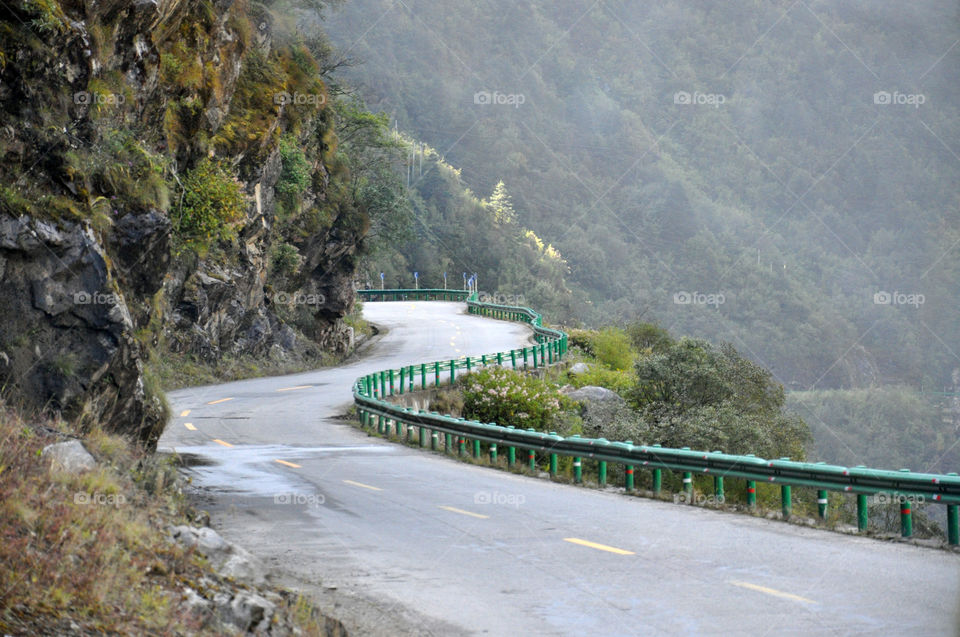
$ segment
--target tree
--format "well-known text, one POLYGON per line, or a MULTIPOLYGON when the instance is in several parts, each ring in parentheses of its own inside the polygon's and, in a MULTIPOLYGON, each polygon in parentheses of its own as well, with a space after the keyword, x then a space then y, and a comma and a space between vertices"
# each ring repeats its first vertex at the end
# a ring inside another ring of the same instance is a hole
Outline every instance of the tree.
POLYGON ((498 224, 504 225, 516 223, 516 214, 512 203, 512 199, 504 183, 501 179, 496 185, 494 190, 490 198, 487 203, 494 212, 494 217, 498 224))

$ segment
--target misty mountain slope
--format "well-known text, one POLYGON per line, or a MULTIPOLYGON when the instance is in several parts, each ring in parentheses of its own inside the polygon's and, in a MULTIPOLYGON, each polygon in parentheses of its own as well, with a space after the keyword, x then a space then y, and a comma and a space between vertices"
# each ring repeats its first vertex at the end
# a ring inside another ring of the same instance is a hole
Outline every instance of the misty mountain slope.
POLYGON ((425 140, 462 171, 462 178, 476 193, 490 193, 501 178, 512 193, 518 221, 557 247, 570 266, 570 286, 590 296, 573 317, 589 322, 630 318, 643 313, 676 331, 727 340, 773 370, 786 385, 799 388, 850 387, 890 382, 947 384, 958 359, 952 346, 960 330, 955 312, 960 162, 957 108, 958 24, 955 6, 948 2, 894 3, 799 2, 699 4, 668 2, 639 6, 621 2, 466 2, 354 0, 330 17, 328 32, 343 52, 363 62, 346 72, 371 106, 394 115, 400 127, 425 140))

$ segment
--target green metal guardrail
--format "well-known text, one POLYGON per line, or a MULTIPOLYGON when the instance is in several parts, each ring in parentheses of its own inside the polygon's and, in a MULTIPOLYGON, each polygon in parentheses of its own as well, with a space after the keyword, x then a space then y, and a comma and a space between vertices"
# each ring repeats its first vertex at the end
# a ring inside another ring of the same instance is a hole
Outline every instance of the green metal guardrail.
POLYGON ((383 290, 369 289, 357 290, 357 294, 363 301, 402 301, 406 300, 415 301, 465 301, 472 293, 464 290, 429 288, 431 289, 391 289, 383 290))
MULTIPOLYGON (((404 424, 411 442, 414 428, 418 429, 420 444, 438 450, 438 434, 445 434, 445 450, 457 449, 462 455, 471 440, 474 458, 481 456, 481 442, 489 444, 490 459, 496 461, 499 446, 506 448, 510 468, 517 464, 517 450, 526 451, 530 469, 536 469, 536 452, 548 455, 551 477, 558 473, 558 457, 573 457, 575 482, 582 481, 582 459, 597 460, 599 485, 606 485, 607 462, 624 465, 624 488, 633 491, 635 469, 652 471, 653 493, 660 494, 663 470, 682 473, 684 493, 692 496, 694 474, 713 477, 714 495, 721 500, 724 495, 724 478, 744 479, 747 505, 756 506, 756 482, 780 486, 783 518, 791 516, 792 486, 817 488, 819 517, 826 517, 829 491, 857 495, 858 529, 867 530, 868 495, 884 494, 901 506, 901 535, 912 536, 912 503, 933 501, 947 505, 948 540, 951 545, 960 545, 960 477, 955 473, 945 475, 883 470, 792 461, 788 458, 769 460, 753 456, 668 448, 572 436, 565 438, 556 434, 466 420, 433 412, 415 411, 387 401, 387 397, 455 382, 458 373, 489 365, 509 366, 515 369, 533 370, 559 362, 567 352, 568 338, 564 332, 542 326, 542 316, 531 308, 481 303, 473 293, 465 297, 469 313, 501 319, 524 322, 532 325, 537 345, 507 351, 402 367, 366 375, 356 380, 353 391, 361 424, 389 435, 391 425, 400 438, 404 424)), ((387 290, 385 298, 407 299, 410 292, 437 292, 425 290, 387 290)))

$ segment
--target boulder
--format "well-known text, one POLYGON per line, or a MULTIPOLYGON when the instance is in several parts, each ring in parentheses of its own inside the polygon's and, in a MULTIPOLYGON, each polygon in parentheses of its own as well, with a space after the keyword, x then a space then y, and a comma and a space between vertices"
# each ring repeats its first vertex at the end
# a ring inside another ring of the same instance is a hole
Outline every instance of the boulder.
POLYGON ((171 535, 174 540, 187 547, 195 547, 199 553, 206 557, 220 575, 258 585, 266 583, 266 568, 257 558, 238 545, 226 540, 210 527, 195 527, 181 525, 171 528, 171 535))
POLYGON ((590 366, 585 363, 581 362, 577 362, 570 367, 569 372, 572 375, 576 376, 585 374, 590 371, 590 366))
POLYGON ((598 386, 585 386, 581 388, 567 393, 567 396, 573 400, 580 402, 615 402, 622 403, 626 401, 614 391, 598 386))
POLYGON ((97 464, 93 456, 88 452, 79 440, 66 441, 49 445, 44 448, 41 455, 50 460, 52 467, 71 473, 80 473, 95 468, 97 464))

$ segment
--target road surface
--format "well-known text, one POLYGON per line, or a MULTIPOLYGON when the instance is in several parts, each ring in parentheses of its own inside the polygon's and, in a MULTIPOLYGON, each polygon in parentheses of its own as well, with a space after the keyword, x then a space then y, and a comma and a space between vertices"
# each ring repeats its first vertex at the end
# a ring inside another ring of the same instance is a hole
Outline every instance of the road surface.
POLYGON ((527 344, 532 334, 526 326, 468 315, 459 303, 365 303, 364 317, 389 331, 356 360, 339 368, 176 391, 168 395, 176 415, 158 445, 193 458, 190 473, 223 535, 253 552, 282 574, 281 582, 308 590, 359 635, 589 635, 957 635, 960 592, 960 556, 942 551, 848 536, 745 516, 573 487, 472 465, 370 437, 338 419, 351 404, 350 384, 361 374, 390 367, 508 349, 527 344))

